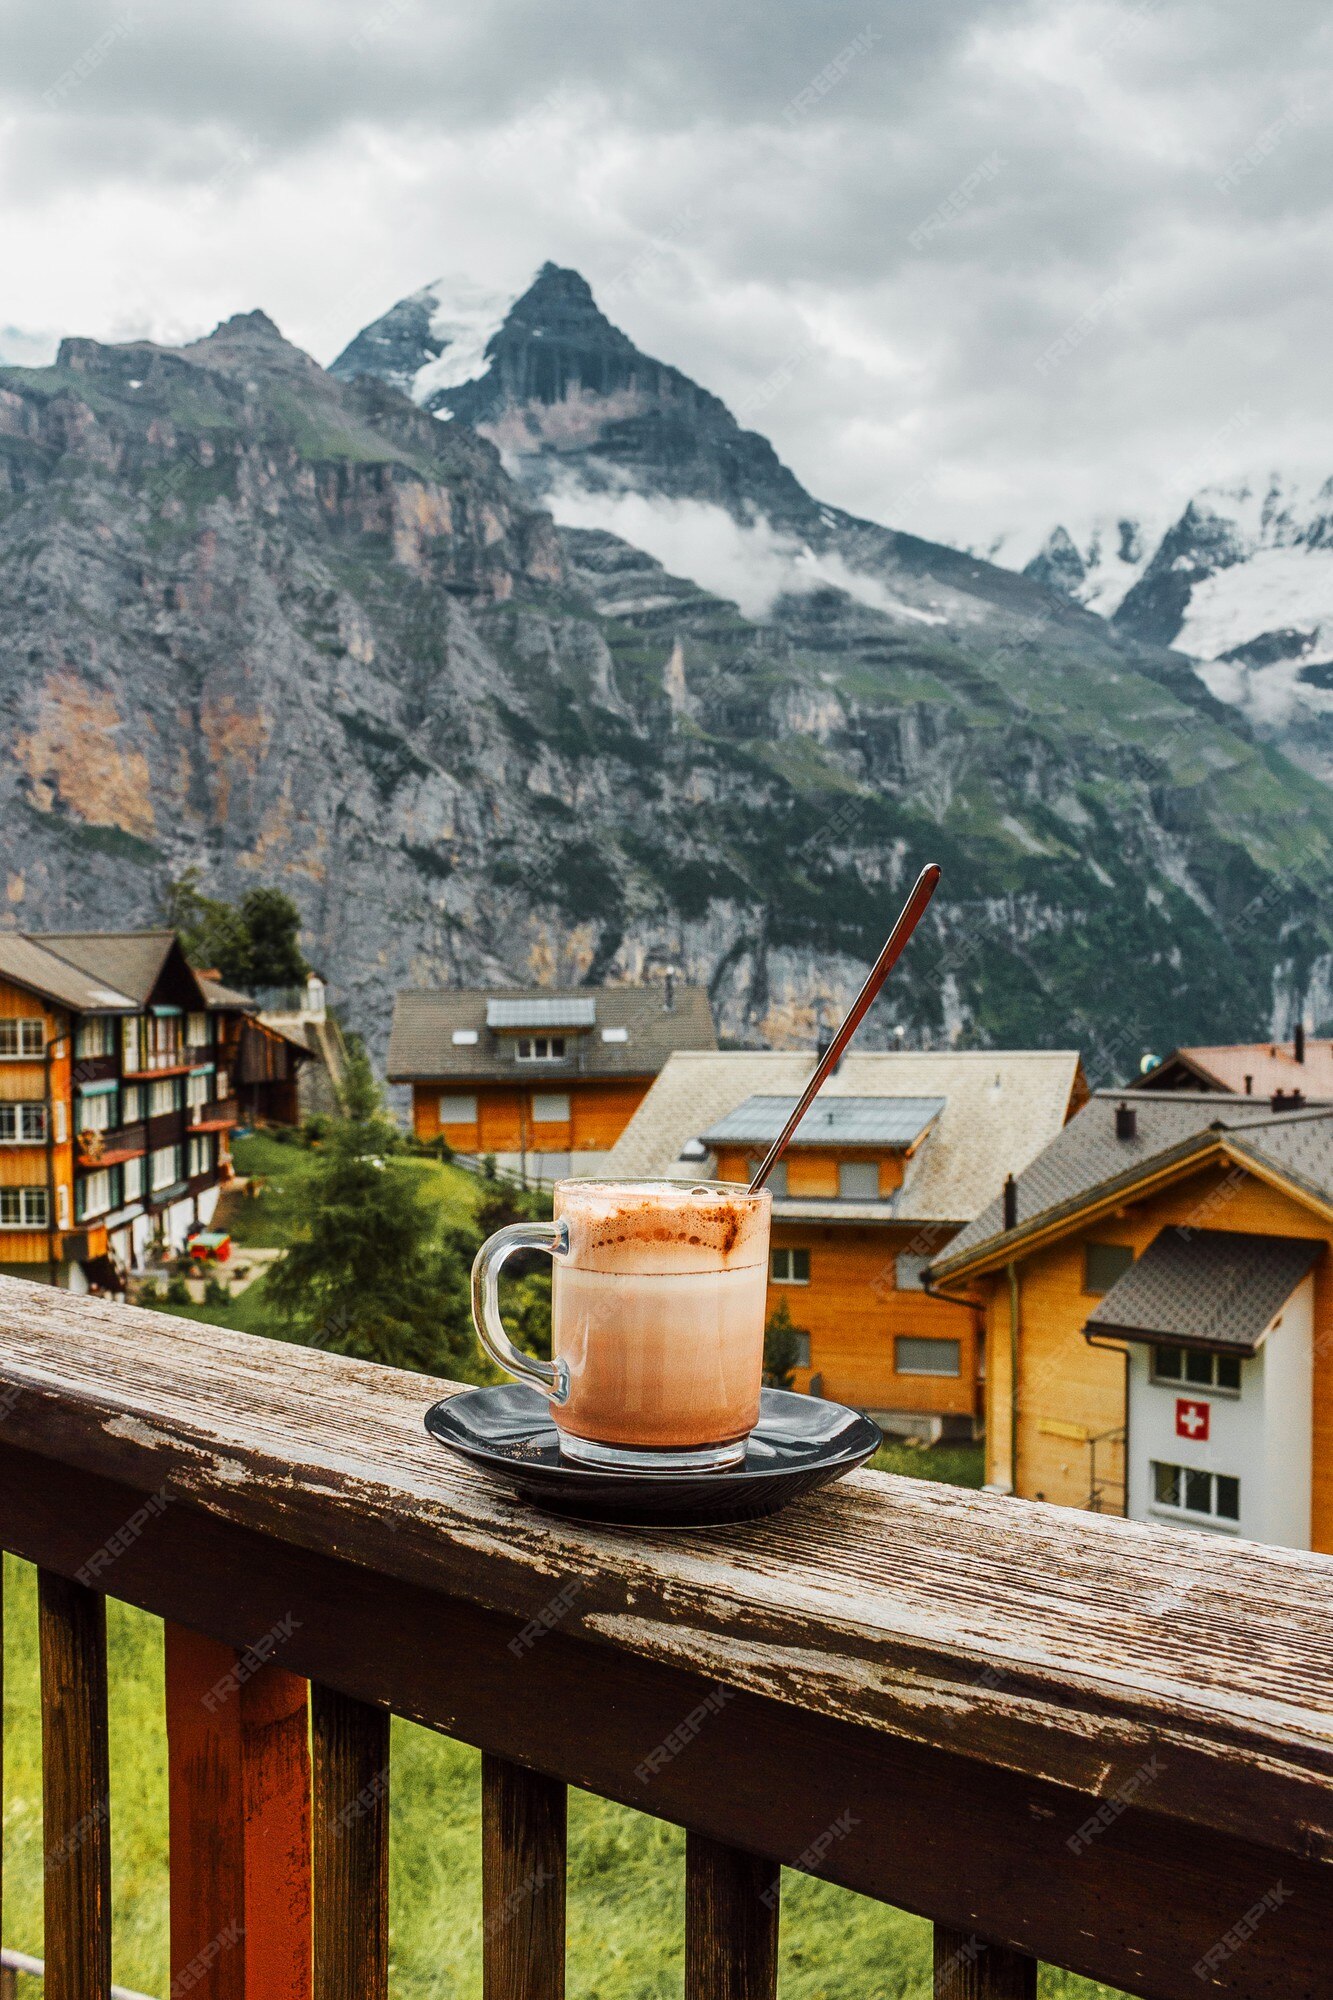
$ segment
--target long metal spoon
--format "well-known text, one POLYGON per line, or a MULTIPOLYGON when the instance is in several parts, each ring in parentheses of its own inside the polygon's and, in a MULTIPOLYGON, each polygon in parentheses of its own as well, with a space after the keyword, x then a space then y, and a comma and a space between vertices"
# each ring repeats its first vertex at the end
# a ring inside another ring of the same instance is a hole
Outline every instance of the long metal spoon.
POLYGON ((875 964, 847 1016, 817 1066, 788 1121, 762 1161, 748 1188, 751 1195, 761 1189, 786 1149, 819 1090, 836 1065, 909 940, 937 888, 942 872, 937 864, 928 864, 921 872, 875 964))

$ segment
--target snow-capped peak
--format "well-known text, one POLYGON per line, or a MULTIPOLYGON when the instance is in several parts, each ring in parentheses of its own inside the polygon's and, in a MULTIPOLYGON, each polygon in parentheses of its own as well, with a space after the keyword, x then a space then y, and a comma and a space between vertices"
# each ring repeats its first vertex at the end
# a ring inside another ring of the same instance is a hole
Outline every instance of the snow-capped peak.
POLYGON ((435 280, 413 297, 429 311, 430 344, 439 346, 436 356, 417 369, 408 389, 414 401, 423 406, 440 392, 474 381, 487 373, 487 349, 516 302, 534 281, 530 278, 517 287, 500 290, 480 286, 468 279, 448 277, 435 280))

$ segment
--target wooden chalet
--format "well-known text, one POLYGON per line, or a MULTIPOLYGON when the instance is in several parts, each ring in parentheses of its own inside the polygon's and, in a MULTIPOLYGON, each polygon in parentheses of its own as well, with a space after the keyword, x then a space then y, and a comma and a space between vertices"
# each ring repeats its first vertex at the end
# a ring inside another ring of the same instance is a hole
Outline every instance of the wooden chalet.
MULTIPOLYGON (((814 1104, 774 1176, 769 1311, 784 1299, 803 1338, 795 1386, 870 1410, 889 1430, 931 1438, 974 1435, 981 1414, 979 1314, 974 1307, 928 1296, 921 1276, 930 1260, 997 1194, 1006 1174, 1016 1172, 1044 1148, 1087 1093, 1078 1057, 1074 1052, 849 1053, 814 1104)), ((745 1182, 789 1116, 815 1060, 809 1053, 701 1052, 673 1055, 608 1158, 605 1171, 620 1178, 706 1176, 745 1182)))
POLYGON ((1019 1496, 1333 1553, 1333 1106, 1291 1107, 1247 1096, 1175 1088, 1098 1092, 1062 1132, 932 1264, 928 1282, 941 1298, 976 1302, 986 1325, 987 1478, 1019 1496))
POLYGON ((1300 1025, 1290 1042, 1179 1047, 1134 1082, 1134 1088, 1152 1091, 1218 1092, 1274 1100, 1295 1109, 1303 1102, 1333 1102, 1333 1041, 1308 1036, 1300 1025))
POLYGON ((179 1249, 191 1228, 210 1219, 231 1167, 227 1138, 239 1115, 234 1079, 237 1050, 246 1027, 245 1000, 198 976, 169 930, 128 933, 0 934, 0 1268, 74 1289, 118 1288, 154 1242, 179 1249))
POLYGON ((409 990, 397 995, 387 1066, 389 1081, 411 1085, 413 1129, 420 1139, 444 1138, 456 1151, 492 1157, 505 1169, 540 1178, 597 1173, 668 1058, 677 1050, 715 1050, 716 1037, 707 993, 669 978, 651 986, 554 989, 409 990))

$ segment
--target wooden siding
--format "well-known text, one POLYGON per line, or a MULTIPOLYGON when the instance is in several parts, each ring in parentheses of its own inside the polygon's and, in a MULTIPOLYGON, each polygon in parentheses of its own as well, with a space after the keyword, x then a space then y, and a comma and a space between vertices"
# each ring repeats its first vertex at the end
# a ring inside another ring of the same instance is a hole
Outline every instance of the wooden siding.
POLYGON ((803 1248, 810 1253, 810 1284, 769 1283, 768 1312, 785 1300, 794 1324, 811 1333, 810 1368, 796 1371, 796 1387, 806 1390, 813 1374, 820 1375, 825 1396, 866 1408, 970 1417, 977 1412, 978 1314, 970 1306, 932 1298, 924 1292, 896 1288, 896 1254, 913 1249, 917 1232, 910 1226, 809 1224, 783 1220, 773 1223, 774 1248, 803 1248), (960 1345, 960 1374, 956 1377, 899 1374, 894 1364, 896 1336, 956 1339, 960 1345))
MULTIPOLYGON (((56 1188, 57 1212, 50 1219, 54 1229, 63 1194, 69 1224, 73 1225, 73 1151, 72 1140, 70 1018, 62 1011, 49 1006, 28 990, 0 980, 0 1018, 43 1018, 47 1043, 55 1042, 49 1081, 53 1099, 65 1105, 65 1141, 54 1146, 52 1163, 56 1188)), ((9 1102, 45 1102, 48 1088, 47 1061, 0 1058, 0 1099, 9 1102)), ((0 1144, 0 1187, 48 1186, 48 1150, 45 1144, 28 1146, 0 1144)), ((0 1262, 15 1265, 46 1264, 53 1253, 52 1231, 0 1228, 0 1262)), ((62 1254, 58 1238, 54 1245, 57 1258, 62 1254)))
MULTIPOLYGON (((794 1199, 837 1199, 839 1195, 838 1166, 843 1163, 878 1163, 878 1198, 888 1199, 902 1184, 908 1152, 888 1152, 872 1147, 843 1146, 834 1148, 803 1147, 788 1152, 785 1162, 787 1194, 794 1199)), ((762 1148, 738 1148, 718 1152, 717 1179, 747 1184, 762 1157, 762 1148)))
POLYGON ((508 1084, 417 1084, 413 1086, 413 1122, 415 1135, 424 1141, 441 1137, 458 1151, 488 1153, 609 1151, 648 1092, 652 1079, 598 1080, 535 1075, 521 1087, 508 1084), (564 1093, 570 1097, 570 1120, 534 1123, 530 1107, 533 1094, 564 1093), (475 1123, 440 1123, 439 1104, 442 1096, 473 1095, 477 1100, 478 1117, 475 1123))
MULTIPOLYGON (((1085 1508, 1092 1488, 1087 1438, 1124 1425, 1124 1362, 1119 1352, 1090 1346, 1081 1331, 1097 1299, 1083 1291, 1084 1246, 1088 1241, 1127 1244, 1140 1256, 1164 1226, 1177 1225, 1333 1240, 1333 1226, 1299 1200, 1228 1164, 1193 1172, 1090 1227, 1083 1226, 1020 1262, 1020 1336, 1017 1491, 1022 1495, 1085 1508)), ((1333 1257, 1324 1255, 1315 1272, 1312 1546, 1333 1554, 1333 1257)), ((987 1478, 1003 1483, 1009 1479, 1009 1299, 1007 1279, 1003 1272, 987 1277, 987 1478)), ((1105 1471, 1123 1482, 1123 1453, 1105 1452, 1105 1471)), ((1123 1485, 1108 1495, 1106 1511, 1123 1511, 1123 1485)))

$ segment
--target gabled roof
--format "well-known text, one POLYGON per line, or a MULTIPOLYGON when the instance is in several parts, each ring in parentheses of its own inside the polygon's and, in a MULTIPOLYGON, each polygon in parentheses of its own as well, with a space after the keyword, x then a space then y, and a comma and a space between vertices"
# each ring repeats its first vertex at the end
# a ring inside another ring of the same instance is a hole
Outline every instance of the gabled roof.
MULTIPOLYGON (((806 1113, 789 1143, 790 1147, 832 1145, 908 1147, 918 1140, 946 1105, 943 1097, 845 1097, 821 1093, 806 1113)), ((711 1149, 751 1142, 767 1146, 777 1138, 797 1105, 798 1097, 760 1095, 752 1095, 700 1137, 711 1149)))
POLYGON ((1300 1091, 1309 1102, 1333 1102, 1333 1041, 1310 1038, 1305 1041, 1304 1061, 1297 1061, 1293 1043, 1237 1044, 1178 1048, 1134 1084, 1138 1088, 1159 1093, 1177 1089, 1212 1090, 1265 1100, 1280 1092, 1300 1091))
MULTIPOLYGON (((163 930, 34 934, 34 941, 95 979, 113 985, 130 995, 134 1006, 144 1007, 159 981, 174 948, 178 948, 175 932, 163 930)), ((198 986, 198 977, 180 954, 192 981, 198 986)))
POLYGON ((133 1012, 137 1004, 130 995, 85 971, 31 937, 16 932, 0 931, 0 977, 62 1007, 78 1012, 133 1012))
POLYGON ((258 1011, 258 1004, 254 998, 228 986, 204 973, 197 973, 196 976, 209 1010, 245 1011, 253 1013, 258 1011))
MULTIPOLYGON (((563 1061, 522 1066, 522 1076, 581 1077, 654 1076, 675 1049, 715 1050, 716 1037, 707 994, 700 986, 675 985, 673 1007, 666 1008, 664 985, 547 989, 408 990, 397 994, 387 1064, 391 1082, 455 1082, 513 1080, 517 1072, 512 1033, 499 1033, 488 1021, 489 1010, 502 1002, 507 1024, 515 1004, 595 1009, 595 1023, 579 1033, 563 1061)), ((523 1024, 559 1031, 562 1022, 547 1019, 523 1024)))
POLYGON ((999 1198, 991 1202, 932 1265, 932 1276, 943 1281, 1021 1249, 1025 1242, 1067 1223, 1071 1227, 1088 1209, 1162 1175, 1183 1169, 1220 1149, 1262 1173, 1268 1171, 1320 1204, 1333 1205, 1333 1106, 1274 1113, 1265 1101, 1204 1093, 1099 1090, 1015 1181, 1016 1223, 1006 1232, 999 1198), (1133 1136, 1118 1136, 1116 1110, 1123 1103, 1135 1112, 1133 1136))
POLYGON ((1084 1333, 1143 1341, 1159 1340, 1209 1350, 1254 1355, 1272 1321, 1326 1248, 1324 1239, 1302 1239, 1199 1228, 1166 1227, 1100 1301, 1086 1322, 1084 1333))
MULTIPOLYGON (((916 1098, 943 1101, 943 1108, 909 1163, 894 1201, 864 1204, 851 1202, 781 1203, 781 1212, 808 1219, 929 1221, 956 1225, 977 1214, 1000 1189, 1006 1172, 1022 1170, 1062 1127, 1081 1076, 1077 1052, 950 1051, 852 1052, 846 1056, 817 1101, 916 1098)), ((704 1170, 701 1159, 682 1160, 682 1147, 717 1128, 719 1122, 755 1095, 799 1096, 817 1058, 809 1052, 742 1052, 676 1053, 666 1065, 608 1157, 605 1172, 620 1178, 688 1178, 704 1170)))

